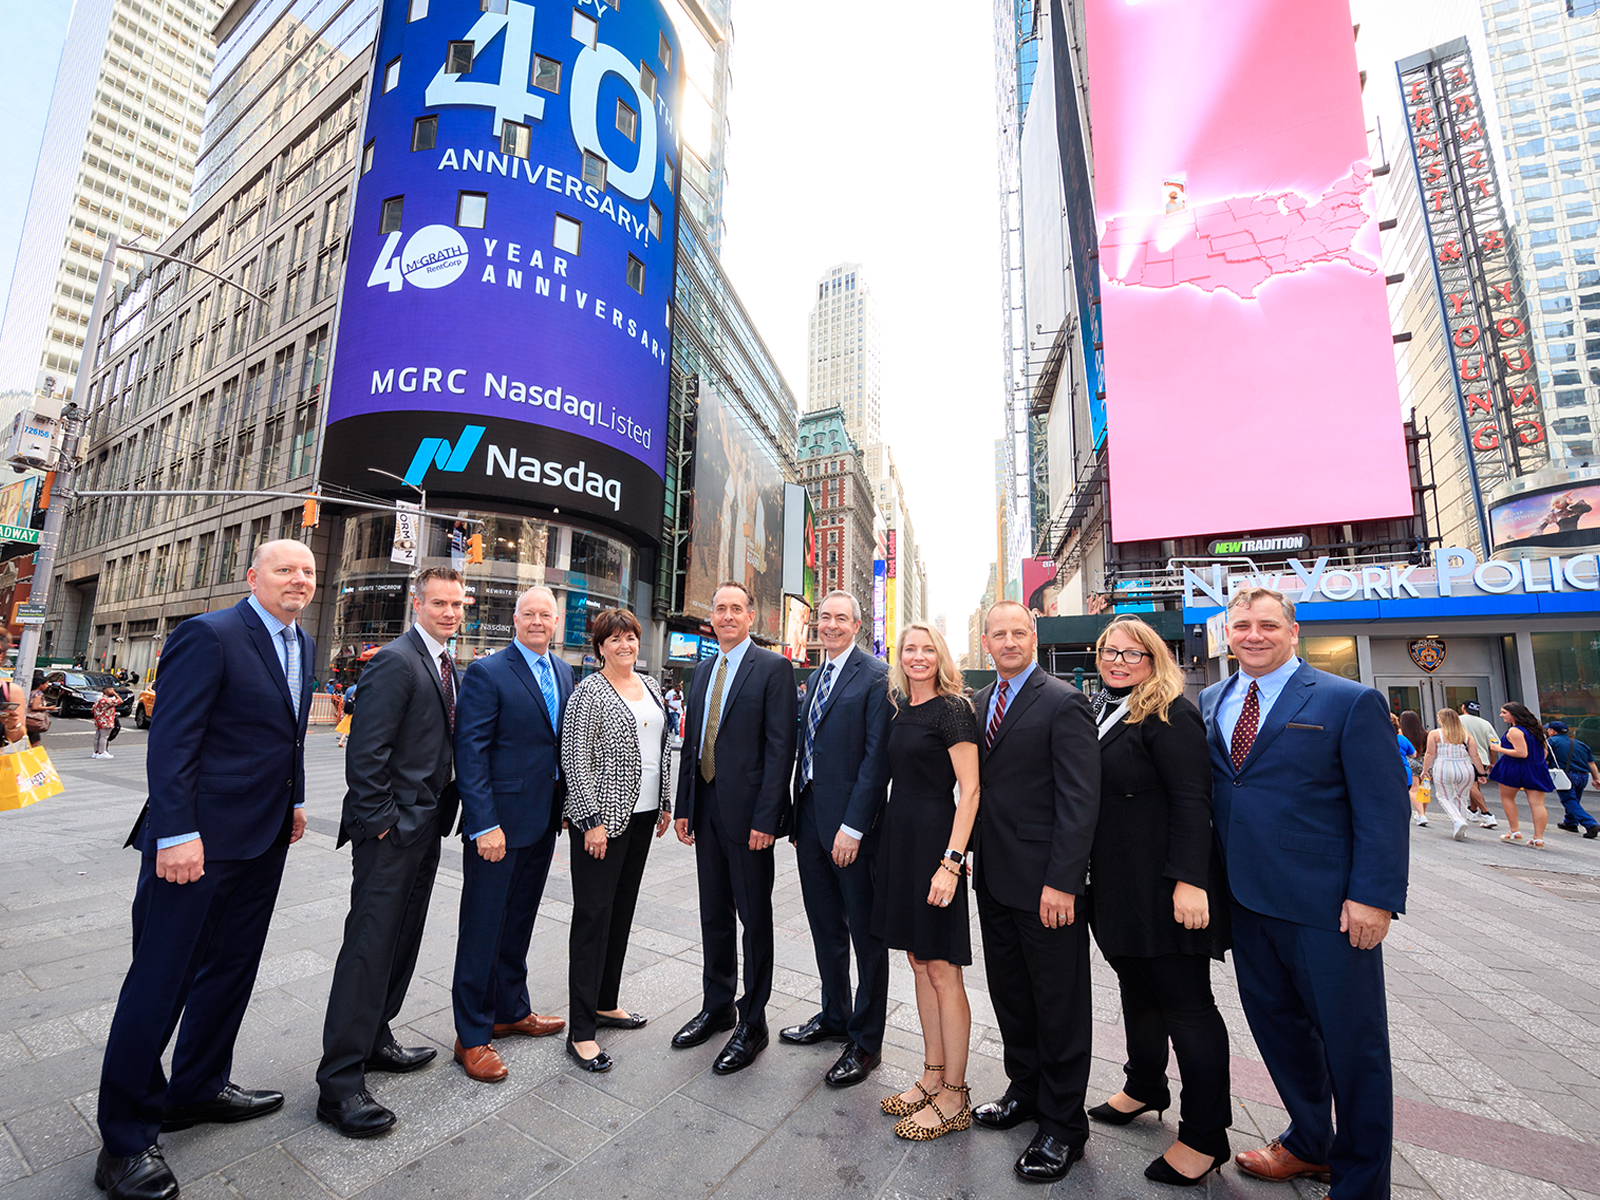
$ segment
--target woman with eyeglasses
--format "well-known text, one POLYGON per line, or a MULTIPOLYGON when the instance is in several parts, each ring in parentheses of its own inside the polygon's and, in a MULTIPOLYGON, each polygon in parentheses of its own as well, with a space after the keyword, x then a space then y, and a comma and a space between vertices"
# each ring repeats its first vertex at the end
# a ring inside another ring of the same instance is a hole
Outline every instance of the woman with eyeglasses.
POLYGON ((1184 696, 1182 672, 1158 632, 1137 617, 1119 616, 1104 630, 1096 648, 1103 689, 1090 699, 1101 737, 1101 809, 1091 852, 1087 905, 1089 923, 1101 951, 1119 978, 1127 1047, 1124 1088, 1087 1113, 1099 1122, 1124 1126, 1146 1111, 1164 1112, 1171 1102, 1167 1073, 1169 1040, 1182 1076, 1182 1111, 1177 1140, 1144 1171, 1148 1179, 1178 1186, 1196 1186, 1228 1160, 1231 1118, 1228 1034, 1211 992, 1209 959, 1222 959, 1229 942, 1227 890, 1212 830, 1212 769, 1204 724, 1196 706, 1184 696))

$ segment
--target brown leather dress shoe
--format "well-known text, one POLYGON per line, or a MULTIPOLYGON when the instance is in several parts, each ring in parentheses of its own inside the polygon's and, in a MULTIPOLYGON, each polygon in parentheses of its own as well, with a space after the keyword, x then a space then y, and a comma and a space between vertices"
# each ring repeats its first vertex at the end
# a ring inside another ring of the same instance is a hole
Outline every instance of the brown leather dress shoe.
POLYGON ((1277 1138, 1262 1149, 1241 1152, 1235 1156, 1235 1164, 1246 1174, 1268 1181, 1286 1181, 1298 1178, 1313 1178, 1325 1183, 1331 1182, 1329 1165, 1316 1165, 1302 1161, 1285 1149, 1277 1138))
POLYGON ((509 1024, 495 1024, 492 1029, 492 1035, 497 1038, 513 1034, 534 1037, 544 1037, 553 1035, 563 1030, 566 1022, 561 1018, 531 1013, 519 1021, 509 1024))
POLYGON ((491 1045, 463 1048, 458 1038, 454 1047, 454 1057, 463 1067, 468 1077, 479 1082, 500 1082, 507 1077, 508 1071, 502 1059, 491 1045))

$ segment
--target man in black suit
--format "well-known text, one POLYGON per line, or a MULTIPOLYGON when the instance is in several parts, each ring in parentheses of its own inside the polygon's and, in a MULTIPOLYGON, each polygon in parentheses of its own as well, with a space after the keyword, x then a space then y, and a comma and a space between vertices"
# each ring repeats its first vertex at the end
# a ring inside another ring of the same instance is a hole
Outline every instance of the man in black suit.
POLYGON ((771 992, 774 963, 772 892, 774 880, 773 845, 789 825, 789 788, 795 754, 797 706, 793 669, 786 658, 755 646, 750 637, 755 621, 754 598, 742 584, 726 581, 714 592, 712 619, 720 653, 696 667, 690 685, 681 759, 675 830, 680 841, 696 848, 704 964, 704 1008, 673 1037, 674 1049, 700 1045, 718 1030, 734 1030, 712 1067, 717 1074, 729 1074, 747 1067, 768 1043, 765 1008, 771 992), (743 927, 745 993, 735 1005, 740 923, 743 927))
POLYGON ((437 1056, 434 1047, 402 1048, 389 1027, 401 1008, 417 959, 442 840, 451 834, 458 800, 452 772, 457 673, 447 645, 463 619, 465 593, 460 572, 450 568, 426 568, 413 583, 414 628, 377 652, 360 679, 360 706, 353 720, 346 761, 347 790, 338 845, 352 842, 351 906, 333 978, 323 1036, 324 1054, 316 1075, 319 1091, 317 1117, 348 1137, 372 1137, 394 1126, 395 1114, 372 1098, 365 1085, 366 1070, 405 1072, 420 1068, 437 1056))
POLYGON ((290 844, 304 831, 304 737, 310 706, 314 645, 296 621, 315 593, 315 564, 310 550, 297 540, 265 542, 256 552, 247 576, 252 594, 233 608, 184 620, 167 640, 161 663, 162 701, 151 724, 147 760, 149 798, 127 842, 143 854, 133 906, 133 954, 109 1032, 99 1092, 98 1121, 103 1141, 94 1182, 116 1200, 169 1200, 179 1188, 157 1145, 158 1132, 184 1129, 202 1122, 237 1122, 277 1110, 285 1099, 280 1092, 240 1089, 229 1081, 233 1047, 249 1000, 290 844), (182 1015, 169 1086, 160 1060, 182 1015))
POLYGON ((818 606, 818 632, 826 654, 803 704, 794 782, 795 806, 794 834, 801 886, 821 978, 822 1010, 805 1023, 780 1031, 781 1041, 803 1046, 827 1039, 847 1041, 846 1049, 824 1078, 831 1087, 847 1087, 864 1081, 881 1060, 889 977, 887 949, 871 932, 877 823, 887 794, 890 712, 886 664, 854 647, 861 620, 859 604, 849 592, 833 591, 818 606), (858 982, 852 1006, 850 984, 850 950, 854 943, 858 982))
POLYGON ((1016 601, 1001 601, 987 612, 983 643, 996 665, 998 680, 975 696, 975 709, 985 728, 980 745, 981 806, 976 844, 975 884, 990 995, 1003 1039, 1009 1087, 1001 1099, 978 1106, 973 1118, 989 1128, 1006 1129, 1036 1116, 1040 1129, 1013 1168, 1024 1179, 1046 1183, 1061 1179, 1081 1155, 1089 1133, 1084 1104, 1091 1054, 1091 995, 1087 921, 1077 920, 1076 899, 1083 894, 1100 801, 1100 758, 1095 724, 1086 697, 1036 666, 1037 636, 1032 613, 1016 601))

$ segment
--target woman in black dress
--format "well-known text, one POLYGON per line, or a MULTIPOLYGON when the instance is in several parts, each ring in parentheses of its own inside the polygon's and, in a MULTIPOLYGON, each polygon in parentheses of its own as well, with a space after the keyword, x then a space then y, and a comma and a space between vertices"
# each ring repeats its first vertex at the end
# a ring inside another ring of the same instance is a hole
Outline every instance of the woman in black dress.
POLYGON ((970 704, 961 694, 962 678, 941 635, 929 624, 913 623, 902 634, 890 681, 895 708, 889 744, 891 784, 880 841, 873 932, 891 949, 905 950, 914 973, 919 1017, 925 1042, 924 1075, 909 1088, 880 1102, 885 1113, 903 1118, 894 1127, 898 1137, 925 1141, 971 1127, 971 1111, 965 1077, 972 1020, 961 969, 972 963, 964 856, 978 808, 978 724, 970 704))
POLYGON ((1195 1185, 1228 1160, 1231 1118, 1228 1034, 1211 992, 1209 959, 1221 959, 1229 945, 1228 896, 1211 825, 1213 772, 1204 724, 1196 706, 1183 696, 1182 673, 1158 633, 1139 618, 1124 615, 1109 624, 1096 645, 1104 689, 1091 699, 1100 735, 1102 800, 1092 851, 1087 899, 1090 924, 1101 950, 1119 978, 1127 1046, 1124 1089, 1087 1113, 1097 1121, 1123 1126, 1145 1111, 1164 1112, 1171 1102, 1166 1071, 1169 1038, 1182 1075, 1182 1112, 1177 1141, 1145 1170, 1147 1179, 1182 1186, 1195 1185))

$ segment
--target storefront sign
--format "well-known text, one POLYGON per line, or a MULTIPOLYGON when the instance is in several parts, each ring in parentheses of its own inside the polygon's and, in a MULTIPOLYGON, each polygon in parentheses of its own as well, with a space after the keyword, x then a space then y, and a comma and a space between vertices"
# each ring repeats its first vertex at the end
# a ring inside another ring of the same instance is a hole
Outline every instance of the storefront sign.
POLYGON ((1411 640, 1408 644, 1409 653, 1414 663, 1419 667, 1430 674, 1434 672, 1444 663, 1447 653, 1446 643, 1441 639, 1430 636, 1411 640))
POLYGON ((1212 541, 1207 552, 1215 556, 1256 554, 1304 550, 1309 544, 1309 536, 1302 534, 1242 538, 1212 541))

